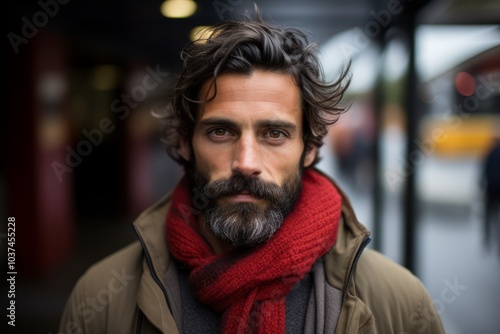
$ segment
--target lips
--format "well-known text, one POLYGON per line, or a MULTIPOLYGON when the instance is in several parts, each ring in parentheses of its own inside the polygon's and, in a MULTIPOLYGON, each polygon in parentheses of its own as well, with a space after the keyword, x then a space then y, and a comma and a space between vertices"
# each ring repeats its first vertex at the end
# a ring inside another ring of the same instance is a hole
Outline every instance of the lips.
POLYGON ((239 202, 254 202, 259 199, 258 198, 250 194, 250 191, 246 190, 242 191, 237 194, 233 195, 229 197, 230 199, 231 200, 239 202))

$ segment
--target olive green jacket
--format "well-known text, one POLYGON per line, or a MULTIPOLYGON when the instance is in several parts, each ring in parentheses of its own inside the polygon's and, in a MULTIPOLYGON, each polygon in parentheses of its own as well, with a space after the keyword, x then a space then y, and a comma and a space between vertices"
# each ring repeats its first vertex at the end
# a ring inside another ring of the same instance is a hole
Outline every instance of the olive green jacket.
MULTIPOLYGON (((172 260, 165 239, 165 219, 170 203, 168 195, 142 214, 134 223, 139 240, 92 266, 78 281, 68 301, 60 323, 60 333, 180 333, 172 314, 179 311, 179 305, 169 305, 168 296, 176 293, 173 289, 178 284, 167 284, 167 271, 172 260)), ((343 212, 335 245, 324 257, 324 270, 327 283, 342 293, 339 299, 339 314, 331 315, 338 318, 335 333, 376 333, 381 334, 396 333, 400 334, 415 333, 444 333, 439 316, 430 297, 419 280, 407 270, 377 252, 364 248, 369 241, 369 231, 357 221, 348 199, 343 195, 343 212)))

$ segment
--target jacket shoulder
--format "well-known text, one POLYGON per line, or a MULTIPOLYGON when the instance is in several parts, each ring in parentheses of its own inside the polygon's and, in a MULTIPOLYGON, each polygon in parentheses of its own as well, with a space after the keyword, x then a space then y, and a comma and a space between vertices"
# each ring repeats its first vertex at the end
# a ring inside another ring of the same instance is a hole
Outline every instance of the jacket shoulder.
POLYGON ((135 281, 139 281, 143 266, 142 262, 143 256, 143 252, 140 243, 136 241, 99 261, 89 267, 79 280, 76 286, 83 288, 88 292, 93 293, 97 293, 103 289, 110 288, 116 280, 123 284, 127 284, 127 286, 135 281), (132 280, 131 276, 135 277, 132 280))
POLYGON ((69 333, 81 331, 83 333, 108 332, 108 329, 120 328, 127 332, 134 323, 137 303, 136 298, 143 267, 143 252, 140 243, 136 241, 128 246, 108 256, 90 267, 80 278, 73 289, 65 307, 60 324, 60 332, 69 333))
POLYGON ((408 270, 380 253, 367 248, 361 256, 357 266, 355 280, 356 293, 363 302, 367 305, 374 315, 375 325, 378 333, 444 333, 439 316, 431 298, 420 280, 408 270))

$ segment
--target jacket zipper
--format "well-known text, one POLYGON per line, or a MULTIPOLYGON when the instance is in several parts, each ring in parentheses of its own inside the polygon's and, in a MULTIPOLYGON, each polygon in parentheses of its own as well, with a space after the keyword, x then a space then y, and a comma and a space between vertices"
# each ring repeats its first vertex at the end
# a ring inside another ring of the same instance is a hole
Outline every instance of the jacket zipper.
POLYGON ((141 332, 142 324, 143 314, 141 310, 139 308, 138 311, 138 315, 137 320, 136 333, 140 334, 139 333, 141 332))
POLYGON ((169 302, 167 297, 167 293, 165 288, 161 282, 154 269, 150 255, 147 249, 144 241, 139 232, 138 232, 136 227, 134 225, 134 230, 142 246, 145 256, 148 267, 155 282, 158 284, 162 291, 169 309, 171 309, 171 305, 169 305, 169 302))
POLYGON ((351 266, 346 284, 344 287, 342 297, 342 301, 341 305, 343 305, 346 296, 347 290, 351 282, 354 271, 357 266, 357 263, 362 253, 371 240, 368 236, 367 238, 364 239, 357 252, 352 266, 351 266))

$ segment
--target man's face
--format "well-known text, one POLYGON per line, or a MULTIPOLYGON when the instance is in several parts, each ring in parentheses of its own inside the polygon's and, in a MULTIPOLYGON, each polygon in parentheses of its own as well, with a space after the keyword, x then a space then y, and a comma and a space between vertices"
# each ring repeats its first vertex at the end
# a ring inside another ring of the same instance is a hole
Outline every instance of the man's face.
MULTIPOLYGON (((216 237, 231 242, 234 246, 253 245, 270 238, 282 223, 284 216, 290 212, 300 192, 302 169, 313 162, 316 149, 304 150, 302 115, 300 92, 290 75, 256 70, 251 75, 233 74, 225 74, 217 77, 217 96, 211 101, 199 107, 191 145, 186 142, 181 142, 181 153, 183 158, 191 162, 191 176, 196 187, 210 199, 208 207, 204 211, 205 223, 216 237)), ((213 88, 208 81, 201 89, 200 98, 204 99, 213 95, 213 88)))

